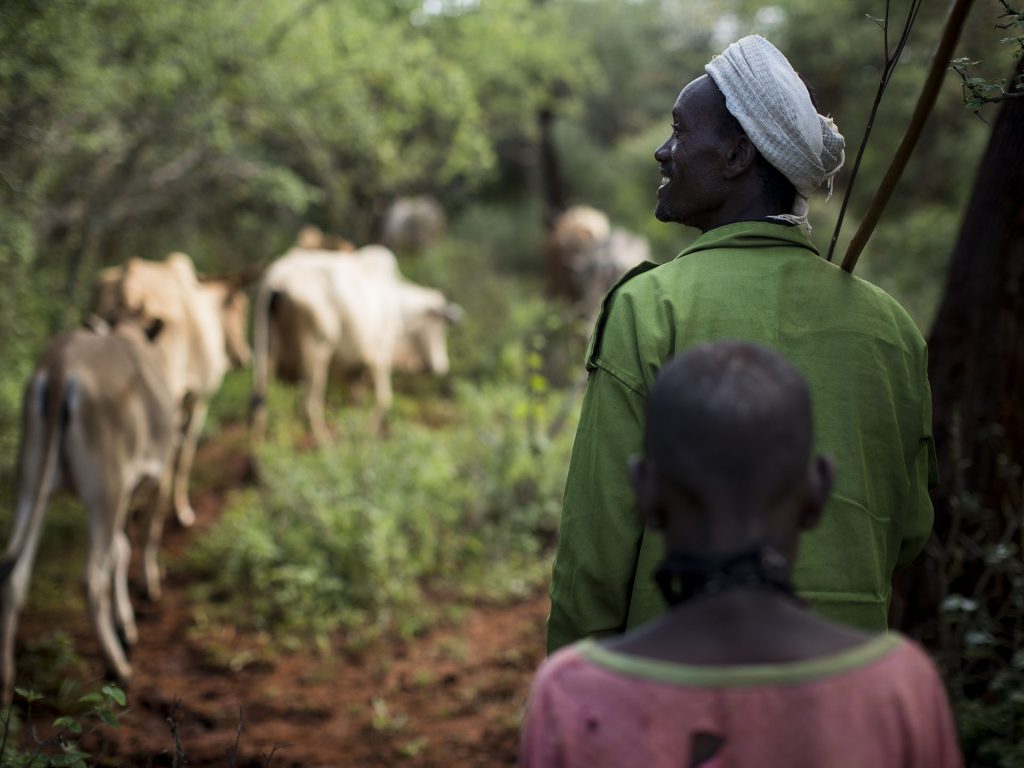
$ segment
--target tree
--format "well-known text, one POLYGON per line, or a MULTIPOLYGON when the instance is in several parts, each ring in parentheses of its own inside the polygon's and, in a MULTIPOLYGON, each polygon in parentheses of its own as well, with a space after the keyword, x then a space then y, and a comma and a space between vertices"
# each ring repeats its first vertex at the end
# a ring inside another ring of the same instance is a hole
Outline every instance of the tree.
MULTIPOLYGON (((981 575, 963 562, 981 554, 971 537, 981 533, 988 544, 1017 540, 1021 521, 1024 454, 1024 410, 1020 406, 1020 394, 1024 389, 1024 196, 1024 101, 1012 98, 1002 105, 978 174, 953 255, 943 299, 929 338, 933 409, 940 482, 934 493, 937 546, 929 550, 929 558, 941 560, 952 580, 945 590, 973 596, 981 575)), ((937 608, 936 567, 940 562, 931 563, 931 601, 912 600, 902 626, 925 638, 936 640, 935 613, 937 608)), ((1024 74, 1023 57, 1015 69, 1017 75, 1024 74)))
MULTIPOLYGON (((957 708, 966 753, 988 764, 997 756, 1005 766, 1024 756, 1015 701, 1024 682, 1017 652, 1024 637, 1024 568, 1020 546, 1024 516, 1024 411, 1019 404, 1024 385, 1024 185, 1024 99, 1006 99, 996 117, 955 248, 943 298, 929 341, 935 436, 941 484, 934 491, 935 533, 923 557, 899 580, 898 627, 930 646, 939 658, 957 708)), ((1024 74, 1023 57, 1015 68, 1016 77, 1024 74)))

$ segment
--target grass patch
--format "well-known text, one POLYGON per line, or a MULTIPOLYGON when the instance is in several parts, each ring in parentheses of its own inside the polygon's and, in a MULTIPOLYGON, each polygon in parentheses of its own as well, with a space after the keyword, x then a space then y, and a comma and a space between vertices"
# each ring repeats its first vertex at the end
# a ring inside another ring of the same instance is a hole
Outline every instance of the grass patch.
POLYGON ((323 645, 331 632, 348 629, 357 637, 388 627, 407 637, 417 634, 436 618, 424 595, 441 594, 456 599, 501 599, 528 593, 547 577, 571 443, 572 424, 551 441, 543 428, 564 403, 565 394, 511 384, 472 385, 457 384, 450 406, 400 400, 386 438, 371 433, 366 410, 341 411, 337 444, 325 450, 296 453, 292 431, 282 430, 258 452, 262 487, 234 494, 220 522, 191 549, 187 565, 197 576, 197 598, 209 602, 211 615, 266 631, 289 645, 297 639, 323 645), (409 413, 445 411, 442 427, 404 417, 409 413))

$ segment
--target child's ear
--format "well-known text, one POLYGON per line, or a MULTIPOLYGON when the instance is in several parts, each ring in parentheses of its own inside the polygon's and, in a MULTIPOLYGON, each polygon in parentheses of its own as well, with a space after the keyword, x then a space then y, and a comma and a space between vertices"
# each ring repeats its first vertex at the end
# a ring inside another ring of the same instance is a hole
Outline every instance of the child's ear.
POLYGON ((836 469, 834 460, 830 455, 818 454, 812 461, 809 469, 808 496, 800 522, 801 530, 810 530, 816 527, 819 523, 833 487, 836 469))
POLYGON ((638 511, 647 525, 657 530, 663 530, 665 521, 660 505, 656 503, 657 491, 657 482, 653 468, 642 456, 632 456, 629 461, 630 479, 635 493, 638 511))

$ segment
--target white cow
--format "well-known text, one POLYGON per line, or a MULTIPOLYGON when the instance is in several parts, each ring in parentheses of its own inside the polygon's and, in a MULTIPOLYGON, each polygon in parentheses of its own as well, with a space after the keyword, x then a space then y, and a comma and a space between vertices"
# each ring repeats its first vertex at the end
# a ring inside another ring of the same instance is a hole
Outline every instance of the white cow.
POLYGON ((42 354, 24 393, 13 533, 0 567, 0 680, 4 702, 9 701, 14 681, 14 645, 18 616, 26 594, 47 503, 53 492, 63 488, 71 490, 83 501, 88 514, 89 548, 85 577, 89 612, 106 664, 123 684, 130 682, 131 668, 116 632, 119 627, 127 644, 136 643, 138 634, 128 592, 127 577, 131 547, 124 528, 134 494, 144 486, 157 489, 146 506, 144 570, 149 595, 160 592, 156 558, 169 486, 169 471, 175 433, 175 403, 167 386, 163 358, 137 325, 122 322, 113 331, 76 329, 56 337, 42 354))
POLYGON ((161 320, 165 328, 156 342, 166 359, 167 384, 180 407, 182 436, 176 456, 172 493, 174 510, 180 523, 187 527, 195 521, 195 515, 189 499, 189 479, 198 441, 207 413, 210 400, 217 391, 230 364, 246 365, 252 357, 246 338, 248 301, 239 288, 226 281, 199 282, 191 258, 181 253, 173 253, 161 262, 133 259, 122 266, 102 270, 96 282, 96 311, 103 316, 129 311, 151 320, 161 320))
POLYGON ((254 369, 253 426, 258 437, 265 433, 265 395, 271 375, 304 384, 304 407, 315 441, 324 446, 329 440, 324 414, 324 397, 330 368, 367 368, 373 382, 378 426, 392 402, 392 370, 428 371, 443 376, 449 369, 446 338, 447 326, 461 317, 461 308, 447 301, 441 292, 403 280, 393 254, 383 246, 370 245, 348 255, 322 250, 293 249, 268 267, 258 291, 254 311, 254 369))

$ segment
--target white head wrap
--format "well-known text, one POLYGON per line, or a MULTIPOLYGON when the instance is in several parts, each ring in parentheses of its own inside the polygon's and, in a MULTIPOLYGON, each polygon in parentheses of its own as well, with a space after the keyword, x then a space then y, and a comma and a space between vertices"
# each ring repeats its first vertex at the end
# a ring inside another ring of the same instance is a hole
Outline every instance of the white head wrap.
POLYGON ((807 221, 808 199, 814 190, 826 182, 831 196, 833 177, 843 165, 845 141, 832 120, 816 112, 806 87, 783 54, 768 41, 756 34, 735 42, 706 66, 705 70, 724 95, 727 109, 737 120, 758 151, 793 184, 798 193, 792 213, 780 217, 810 229, 807 221))

